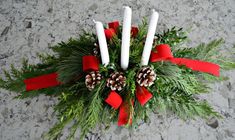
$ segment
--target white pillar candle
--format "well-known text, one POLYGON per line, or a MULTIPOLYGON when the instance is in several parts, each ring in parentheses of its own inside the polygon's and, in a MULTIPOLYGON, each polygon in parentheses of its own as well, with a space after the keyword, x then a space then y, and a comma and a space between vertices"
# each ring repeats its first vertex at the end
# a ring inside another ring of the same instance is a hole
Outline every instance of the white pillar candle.
POLYGON ((122 36, 121 53, 121 68, 125 70, 128 68, 129 60, 129 51, 130 45, 131 29, 131 21, 132 11, 130 7, 126 6, 125 5, 124 10, 125 8, 124 13, 123 23, 122 36))
POLYGON ((109 55, 108 50, 107 43, 104 30, 103 24, 101 22, 93 20, 96 25, 96 30, 98 38, 99 45, 100 51, 101 56, 102 64, 106 66, 108 63, 109 65, 110 58, 109 60, 109 55))
POLYGON ((157 23, 159 16, 158 12, 157 12, 153 9, 153 10, 151 18, 148 29, 148 31, 145 44, 144 47, 143 53, 142 54, 141 63, 142 67, 144 65, 148 65, 149 60, 152 48, 154 37, 157 25, 157 23))

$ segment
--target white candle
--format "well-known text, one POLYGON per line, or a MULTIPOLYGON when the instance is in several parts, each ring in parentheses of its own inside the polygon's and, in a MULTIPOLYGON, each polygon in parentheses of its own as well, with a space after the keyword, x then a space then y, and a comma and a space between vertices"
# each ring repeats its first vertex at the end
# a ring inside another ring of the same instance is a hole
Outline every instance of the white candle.
POLYGON ((148 31, 145 44, 144 47, 143 53, 142 54, 141 63, 142 67, 144 65, 148 65, 149 60, 151 51, 152 49, 153 42, 156 29, 157 25, 158 17, 159 19, 159 14, 153 9, 152 15, 151 18, 148 29, 148 31))
POLYGON ((131 21, 132 11, 130 7, 126 6, 125 5, 124 10, 125 8, 124 13, 123 23, 122 36, 121 53, 121 68, 125 70, 128 68, 129 60, 129 51, 130 45, 131 29, 131 21))
POLYGON ((106 66, 108 63, 109 65, 110 58, 109 60, 109 55, 108 50, 107 43, 104 30, 103 24, 101 22, 93 20, 96 25, 96 30, 98 38, 99 45, 100 51, 101 56, 102 64, 106 66))

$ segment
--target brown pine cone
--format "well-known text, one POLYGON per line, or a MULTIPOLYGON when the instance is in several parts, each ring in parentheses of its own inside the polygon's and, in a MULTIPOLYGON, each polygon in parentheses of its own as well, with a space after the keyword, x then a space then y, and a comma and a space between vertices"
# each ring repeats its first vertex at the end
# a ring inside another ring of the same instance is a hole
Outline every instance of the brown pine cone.
POLYGON ((107 87, 110 87, 112 91, 113 90, 117 90, 120 91, 125 87, 126 83, 126 78, 122 72, 115 72, 110 75, 110 78, 107 79, 107 87))
POLYGON ((154 82, 154 81, 156 78, 156 74, 152 68, 150 67, 144 67, 137 73, 137 77, 136 79, 137 83, 141 86, 147 87, 151 86, 154 82))
POLYGON ((95 86, 101 82, 102 77, 100 73, 98 72, 100 71, 92 71, 88 73, 85 78, 85 82, 86 86, 90 91, 95 88, 95 86))

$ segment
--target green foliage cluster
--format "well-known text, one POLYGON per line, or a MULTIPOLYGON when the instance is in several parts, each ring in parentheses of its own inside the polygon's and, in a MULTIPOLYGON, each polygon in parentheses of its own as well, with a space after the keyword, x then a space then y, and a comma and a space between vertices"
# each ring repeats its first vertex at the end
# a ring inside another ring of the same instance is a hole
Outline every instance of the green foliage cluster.
MULTIPOLYGON (((42 94, 58 96, 59 102, 55 107, 59 121, 48 133, 44 135, 44 139, 52 140, 56 139, 62 132, 65 126, 72 123, 70 130, 70 134, 67 139, 72 140, 77 129, 80 128, 81 132, 81 140, 92 129, 101 124, 108 128, 112 122, 117 122, 118 110, 114 110, 108 105, 104 101, 107 97, 110 91, 105 85, 105 80, 102 80, 100 84, 96 86, 95 90, 89 91, 86 87, 84 81, 85 74, 82 70, 82 56, 91 54, 97 39, 96 35, 89 33, 83 33, 79 39, 69 39, 69 41, 60 43, 56 46, 50 47, 54 53, 53 55, 47 54, 38 55, 41 59, 41 63, 36 65, 30 65, 25 59, 21 69, 17 69, 12 66, 10 72, 4 71, 5 77, 0 79, 0 87, 14 92, 21 93, 17 98, 26 98, 42 94), (59 79, 63 84, 59 86, 26 92, 23 80, 28 78, 50 73, 56 71, 59 75, 59 79)), ((155 71, 158 77, 153 86, 147 89, 153 94, 153 98, 144 106, 140 105, 135 96, 136 84, 135 80, 136 74, 141 67, 139 64, 141 59, 146 33, 147 35, 147 25, 145 21, 139 27, 139 31, 136 37, 131 37, 130 56, 130 61, 128 70, 124 71, 120 67, 121 33, 119 28, 118 34, 108 41, 110 60, 110 64, 105 67, 100 64, 100 72, 105 79, 114 71, 122 71, 127 76, 126 87, 119 93, 123 100, 129 104, 129 111, 130 117, 133 116, 133 125, 128 127, 137 126, 140 120, 147 121, 150 112, 156 110, 160 113, 170 111, 177 115, 183 119, 193 119, 197 117, 205 118, 214 117, 221 117, 206 101, 201 101, 194 97, 198 94, 205 93, 210 90, 206 83, 226 79, 226 77, 217 77, 204 73, 195 72, 183 66, 179 66, 166 62, 158 62, 149 64, 155 71), (135 102, 133 107, 131 106, 133 100, 135 102)), ((196 47, 181 48, 181 44, 187 39, 186 33, 181 29, 174 27, 156 35, 156 39, 154 44, 159 44, 166 43, 171 46, 174 56, 202 60, 212 62, 219 64, 222 70, 227 70, 235 68, 235 62, 221 53, 219 50, 224 41, 221 39, 212 41, 208 44, 202 44, 196 47)))

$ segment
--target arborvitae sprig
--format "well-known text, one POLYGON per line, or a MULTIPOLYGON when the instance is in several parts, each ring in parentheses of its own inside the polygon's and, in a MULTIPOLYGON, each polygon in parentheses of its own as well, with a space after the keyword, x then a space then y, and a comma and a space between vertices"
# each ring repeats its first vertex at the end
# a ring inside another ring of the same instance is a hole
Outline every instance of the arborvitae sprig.
POLYGON ((183 31, 183 28, 176 29, 178 28, 174 27, 165 31, 161 34, 161 33, 156 35, 157 39, 155 40, 157 41, 156 44, 167 44, 171 46, 172 50, 174 50, 176 46, 179 46, 180 45, 187 39, 186 32, 183 31))
POLYGON ((210 117, 221 117, 217 112, 213 110, 213 109, 207 102, 203 101, 197 101, 189 96, 183 96, 179 94, 176 94, 164 97, 164 91, 162 91, 162 92, 158 97, 151 101, 154 101, 155 108, 153 107, 152 109, 156 110, 161 113, 162 112, 172 111, 174 113, 179 117, 185 120, 190 119, 194 119, 198 117, 205 118, 203 119, 207 119, 210 117))
POLYGON ((101 122, 100 117, 103 106, 102 100, 100 96, 101 96, 102 91, 104 88, 105 82, 104 80, 89 94, 92 94, 91 98, 88 101, 87 105, 87 109, 85 110, 84 111, 83 117, 81 124, 81 139, 83 139, 86 134, 87 134, 89 130, 93 128, 98 124, 101 122))

